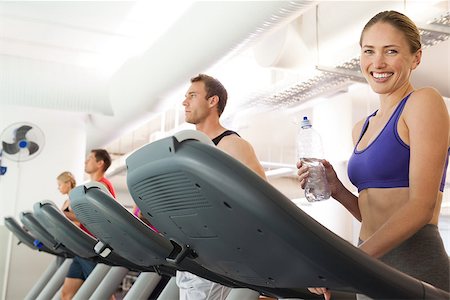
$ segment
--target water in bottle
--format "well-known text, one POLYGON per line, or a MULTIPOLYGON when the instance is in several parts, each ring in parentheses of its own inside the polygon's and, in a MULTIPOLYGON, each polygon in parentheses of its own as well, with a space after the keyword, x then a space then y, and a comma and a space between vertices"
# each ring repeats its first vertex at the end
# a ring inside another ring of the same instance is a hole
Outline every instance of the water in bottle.
POLYGON ((309 167, 309 175, 306 180, 305 189, 305 197, 309 202, 313 202, 328 199, 331 195, 330 187, 326 178, 326 174, 325 169, 321 161, 323 154, 322 144, 320 136, 312 127, 311 123, 305 115, 302 121, 297 140, 297 154, 302 163, 303 164, 309 167))

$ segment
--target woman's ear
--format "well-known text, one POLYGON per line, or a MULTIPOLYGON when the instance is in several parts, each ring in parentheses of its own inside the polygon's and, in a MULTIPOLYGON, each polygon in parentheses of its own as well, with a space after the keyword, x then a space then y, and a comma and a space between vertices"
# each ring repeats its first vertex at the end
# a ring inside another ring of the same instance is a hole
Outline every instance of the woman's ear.
POLYGON ((411 67, 411 70, 413 70, 420 64, 422 55, 422 49, 419 50, 414 54, 413 63, 411 67))

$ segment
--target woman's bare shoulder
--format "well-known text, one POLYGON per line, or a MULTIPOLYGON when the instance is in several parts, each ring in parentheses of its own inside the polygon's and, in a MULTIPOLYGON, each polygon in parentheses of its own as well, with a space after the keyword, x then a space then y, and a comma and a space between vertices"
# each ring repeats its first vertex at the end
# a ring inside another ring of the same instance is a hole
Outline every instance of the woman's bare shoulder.
POLYGON ((418 89, 413 92, 410 97, 410 100, 407 102, 412 102, 425 100, 436 101, 443 101, 443 97, 441 95, 438 90, 432 87, 425 87, 418 89))
POLYGON ((420 114, 428 114, 432 115, 446 111, 446 105, 443 98, 439 92, 435 88, 431 87, 425 87, 416 90, 412 93, 405 107, 405 113, 420 114))

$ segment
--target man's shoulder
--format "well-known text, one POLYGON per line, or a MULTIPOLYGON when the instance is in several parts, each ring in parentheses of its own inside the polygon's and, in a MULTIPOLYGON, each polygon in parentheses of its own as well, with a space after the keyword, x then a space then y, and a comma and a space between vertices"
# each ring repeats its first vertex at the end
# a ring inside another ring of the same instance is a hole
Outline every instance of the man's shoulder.
POLYGON ((96 181, 101 182, 105 182, 106 184, 106 182, 110 183, 109 179, 107 179, 107 178, 103 176, 96 181))
POLYGON ((251 169, 263 178, 265 179, 264 169, 263 169, 258 160, 252 145, 246 139, 234 134, 223 138, 222 142, 218 146, 220 149, 236 159, 251 169))
POLYGON ((103 183, 107 188, 114 198, 116 197, 115 192, 115 190, 111 182, 104 176, 99 179, 96 181, 103 183))
POLYGON ((236 132, 231 130, 225 129, 224 130, 221 134, 220 134, 214 138, 212 140, 215 145, 219 145, 223 139, 225 139, 230 136, 235 136, 239 137, 239 134, 236 132))
POLYGON ((218 147, 227 152, 235 153, 238 152, 244 152, 251 151, 254 149, 253 148, 249 142, 243 138, 238 135, 234 134, 232 134, 223 138, 219 144, 218 143, 218 147))
POLYGON ((220 143, 239 143, 246 142, 244 138, 241 137, 238 133, 234 131, 228 130, 227 133, 229 133, 225 135, 221 138, 220 143))

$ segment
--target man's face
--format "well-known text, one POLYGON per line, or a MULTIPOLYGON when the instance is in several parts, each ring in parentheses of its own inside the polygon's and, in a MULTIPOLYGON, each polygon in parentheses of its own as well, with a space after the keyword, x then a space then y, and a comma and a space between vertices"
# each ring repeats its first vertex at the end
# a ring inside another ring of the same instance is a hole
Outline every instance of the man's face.
POLYGON ((210 111, 209 103, 207 97, 206 99, 207 94, 204 83, 200 81, 196 82, 193 82, 189 88, 185 96, 185 99, 182 103, 185 108, 185 121, 192 124, 199 124, 209 115, 210 111))
POLYGON ((85 172, 89 174, 95 173, 95 172, 99 169, 101 161, 97 162, 95 156, 95 155, 92 151, 87 157, 85 161, 85 172))

